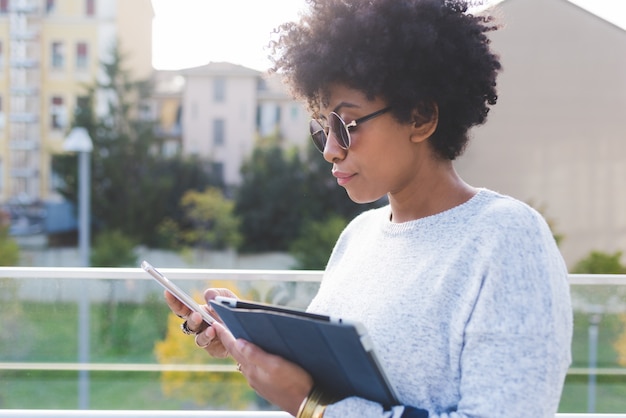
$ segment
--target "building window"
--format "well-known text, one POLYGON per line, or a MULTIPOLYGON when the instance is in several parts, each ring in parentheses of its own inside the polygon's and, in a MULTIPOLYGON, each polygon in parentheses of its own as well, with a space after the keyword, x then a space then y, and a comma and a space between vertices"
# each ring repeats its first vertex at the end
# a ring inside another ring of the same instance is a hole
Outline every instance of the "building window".
POLYGON ((62 69, 64 66, 64 46, 62 42, 52 42, 52 54, 51 61, 53 69, 62 69))
POLYGON ((279 125, 282 119, 282 109, 280 105, 278 105, 276 106, 275 119, 275 125, 279 125))
POLYGON ((213 119, 213 145, 224 145, 225 141, 225 123, 224 119, 213 119))
POLYGON ((84 42, 78 42, 76 45, 76 69, 81 70, 87 69, 88 65, 88 44, 84 42))
POLYGON ((55 0, 46 0, 46 14, 50 14, 54 12, 55 6, 55 0))
POLYGON ((85 0, 85 8, 86 16, 95 16, 95 0, 85 0))
POLYGON ((222 78, 216 78, 213 82, 213 86, 214 88, 213 93, 213 97, 215 102, 223 102, 225 101, 226 91, 226 80, 222 78))
POLYGON ((88 115, 91 111, 91 102, 89 96, 77 96, 76 98, 74 112, 74 117, 79 118, 84 115, 88 115))
POLYGON ((53 96, 51 102, 50 114, 51 116, 51 128, 59 130, 65 128, 66 120, 65 110, 63 98, 59 96, 53 96))
POLYGON ((300 109, 297 105, 293 105, 291 108, 291 117, 292 121, 297 121, 300 115, 300 109))
POLYGON ((212 171, 211 174, 213 179, 219 184, 223 184, 224 182, 224 164, 221 162, 213 162, 211 167, 212 171))

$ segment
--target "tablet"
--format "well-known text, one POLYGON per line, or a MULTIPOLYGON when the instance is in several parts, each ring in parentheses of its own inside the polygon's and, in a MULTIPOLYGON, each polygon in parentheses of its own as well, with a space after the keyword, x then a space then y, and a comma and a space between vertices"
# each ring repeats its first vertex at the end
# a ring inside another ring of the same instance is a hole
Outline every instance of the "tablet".
POLYGON ((327 393, 335 396, 339 399, 351 396, 357 396, 380 403, 388 407, 398 404, 396 395, 381 367, 365 329, 361 324, 327 316, 278 306, 221 297, 209 302, 234 336, 251 342, 268 352, 282 357, 298 364, 311 374, 317 386, 327 393))

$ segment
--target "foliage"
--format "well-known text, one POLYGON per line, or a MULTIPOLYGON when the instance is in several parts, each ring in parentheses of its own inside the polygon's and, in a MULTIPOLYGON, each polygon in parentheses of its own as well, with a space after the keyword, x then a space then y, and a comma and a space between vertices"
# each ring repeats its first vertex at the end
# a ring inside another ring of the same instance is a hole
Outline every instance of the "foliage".
MULTIPOLYGON (((19 297, 19 283, 16 279, 8 278, 0 278, 0 305, 6 310, 6 314, 0 315, 0 353, 7 355, 14 351, 21 352, 23 347, 19 347, 19 349, 12 344, 4 344, 9 341, 17 334, 21 334, 22 330, 28 328, 22 326, 24 310, 22 302, 19 297)), ((10 237, 8 222, 5 222, 0 211, 0 266, 14 266, 18 264, 19 260, 19 247, 17 243, 14 239, 10 237)))
MULTIPOLYGON (((247 388, 247 383, 241 374, 236 373, 218 372, 164 371, 161 378, 162 388, 165 396, 186 399, 191 399, 199 406, 221 407, 226 406, 230 409, 245 409, 254 397, 247 388)), ((162 364, 204 364, 210 358, 204 350, 198 348, 193 342, 193 338, 181 332, 180 325, 182 320, 173 314, 169 314, 167 322, 167 330, 165 339, 155 344, 154 351, 158 362, 162 364)), ((233 364, 233 359, 212 359, 211 364, 222 365, 233 364)), ((200 300, 199 294, 194 294, 194 299, 200 300)))
POLYGON ((331 167, 311 144, 304 159, 294 150, 285 150, 278 138, 269 137, 259 140, 250 159, 242 167, 243 182, 236 196, 236 212, 242 219, 241 231, 244 236, 243 250, 252 252, 267 251, 286 251, 294 240, 296 240, 305 221, 320 221, 333 214, 350 219, 363 210, 381 204, 357 205, 348 198, 345 192, 331 175, 331 167))
POLYGON ((0 266, 13 266, 18 264, 19 260, 19 247, 17 243, 9 234, 9 227, 4 225, 0 224, 0 266))
POLYGON ((286 155, 283 149, 275 138, 270 138, 265 141, 259 142, 253 151, 251 158, 243 164, 242 169, 243 182, 237 194, 235 212, 242 218, 241 231, 245 238, 242 250, 251 252, 264 251, 283 251, 287 249, 289 244, 296 236, 300 223, 300 206, 301 198, 297 185, 302 183, 301 161, 297 154, 286 155))
POLYGON ((203 192, 189 191, 184 194, 180 204, 183 210, 185 223, 180 231, 180 238, 184 244, 206 249, 213 249, 236 248, 240 245, 242 238, 238 231, 240 222, 238 218, 233 214, 234 202, 225 198, 220 190, 216 188, 208 188, 203 192))
MULTIPOLYGON (((95 82, 85 87, 86 95, 75 110, 72 125, 86 128, 93 141, 93 151, 91 155, 92 176, 91 181, 91 205, 93 218, 98 227, 122 231, 131 238, 143 244, 152 245, 157 241, 156 227, 167 216, 177 219, 178 213, 177 203, 184 192, 191 189, 201 190, 212 183, 202 161, 178 157, 166 159, 158 155, 162 142, 155 134, 155 123, 146 113, 146 104, 151 95, 152 85, 148 80, 134 80, 129 72, 124 67, 124 57, 116 45, 111 53, 112 59, 101 64, 105 82, 95 82), (94 110, 95 96, 107 98, 108 111, 105 116, 98 117, 94 110)), ((53 169, 61 181, 60 193, 70 201, 76 203, 77 184, 76 155, 58 155, 53 158, 53 169)))
POLYGON ((324 221, 309 221, 304 224, 301 234, 292 244, 290 248, 290 252, 295 258, 297 262, 296 269, 315 270, 321 270, 325 269, 328 259, 337 239, 347 223, 345 219, 335 215, 330 217, 324 221))
POLYGON ((180 234, 181 234, 179 226, 177 222, 170 218, 165 218, 157 227, 157 234, 156 247, 171 250, 176 250, 180 248, 180 234))
POLYGON ((622 254, 623 253, 619 251, 613 254, 609 254, 597 251, 592 251, 588 256, 576 263, 571 273, 580 274, 626 274, 626 266, 622 265, 620 261, 622 254))
POLYGON ((91 266, 96 267, 135 267, 137 264, 137 256, 134 251, 135 243, 121 232, 117 230, 100 232, 96 237, 94 241, 94 245, 91 252, 90 259, 91 266))
POLYGON ((100 356, 110 356, 114 355, 127 356, 136 356, 138 352, 151 352, 154 341, 164 334, 166 315, 162 299, 151 296, 142 304, 120 300, 122 293, 128 293, 132 288, 128 288, 126 283, 110 280, 108 300, 93 307, 92 332, 93 351, 98 351, 100 356))

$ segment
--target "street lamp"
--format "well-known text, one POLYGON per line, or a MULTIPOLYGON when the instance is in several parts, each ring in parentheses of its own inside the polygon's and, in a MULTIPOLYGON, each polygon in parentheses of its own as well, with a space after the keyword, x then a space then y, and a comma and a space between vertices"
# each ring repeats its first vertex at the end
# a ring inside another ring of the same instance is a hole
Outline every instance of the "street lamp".
POLYGON ((90 193, 90 154, 93 148, 92 141, 86 129, 81 127, 73 128, 64 142, 63 147, 64 151, 74 152, 78 153, 78 176, 79 192, 78 196, 79 216, 79 250, 81 267, 89 267, 89 231, 90 193))
MULTIPOLYGON (((79 188, 78 199, 79 221, 79 252, 81 267, 89 267, 90 237, 90 154, 93 149, 93 143, 86 129, 82 127, 75 127, 70 132, 63 144, 63 150, 71 152, 76 152, 78 156, 78 184, 79 188)), ((87 281, 81 280, 79 284, 78 317, 78 362, 86 365, 89 361, 89 337, 90 305, 87 281)), ((89 374, 87 369, 79 370, 78 396, 79 409, 89 409, 89 374)))

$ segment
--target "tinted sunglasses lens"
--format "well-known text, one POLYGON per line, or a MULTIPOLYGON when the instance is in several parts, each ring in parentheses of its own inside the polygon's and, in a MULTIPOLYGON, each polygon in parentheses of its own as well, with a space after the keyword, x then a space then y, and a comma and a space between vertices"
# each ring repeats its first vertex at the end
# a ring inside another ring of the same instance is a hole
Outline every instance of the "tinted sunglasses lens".
POLYGON ((315 120, 310 120, 310 132, 312 140, 316 148, 321 152, 325 151, 324 150, 327 138, 325 131, 323 127, 319 122, 315 120))
POLYGON ((336 113, 332 112, 329 116, 329 123, 330 131, 334 134, 339 145, 344 149, 348 149, 350 144, 350 136, 348 131, 343 121, 336 113))

